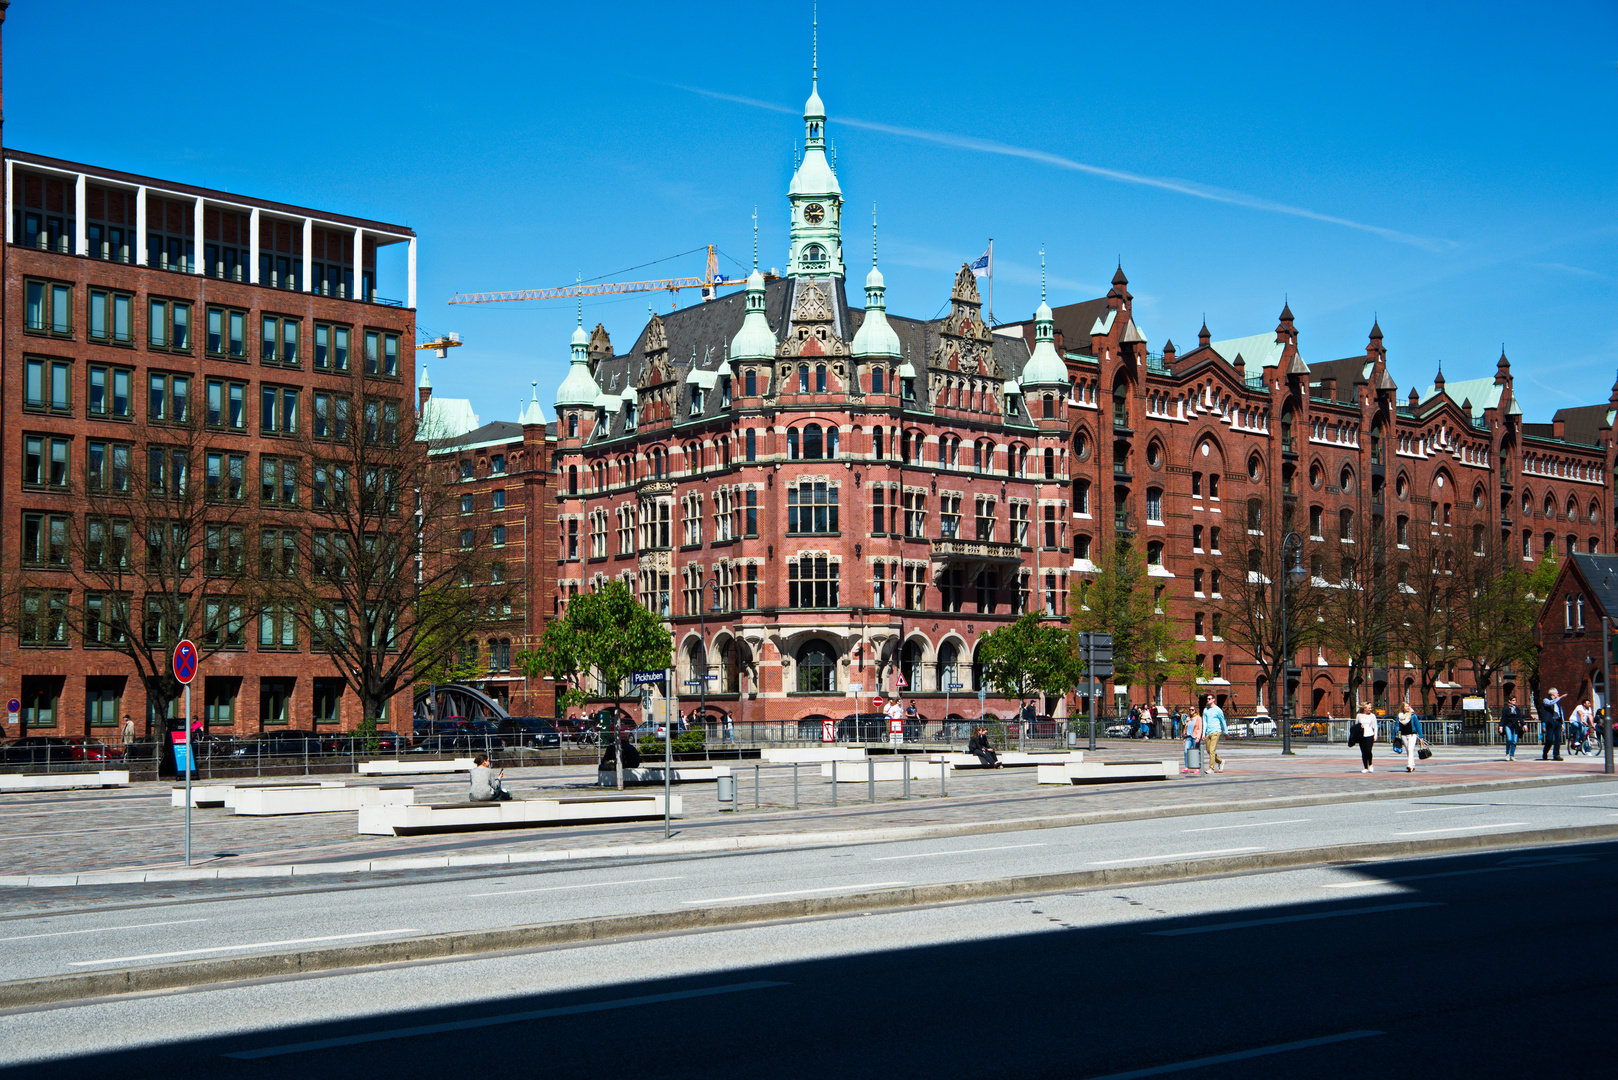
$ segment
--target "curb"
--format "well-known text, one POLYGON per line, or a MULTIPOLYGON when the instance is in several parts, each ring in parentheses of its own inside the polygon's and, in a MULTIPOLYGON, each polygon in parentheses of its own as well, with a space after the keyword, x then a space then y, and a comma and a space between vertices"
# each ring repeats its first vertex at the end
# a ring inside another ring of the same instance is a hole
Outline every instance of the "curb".
POLYGON ((1079 871, 982 881, 913 886, 837 896, 574 920, 490 930, 456 932, 400 940, 282 954, 192 961, 136 969, 57 976, 0 983, 0 1010, 366 967, 472 957, 639 936, 706 930, 872 911, 889 911, 1018 896, 1307 867, 1325 863, 1379 861, 1618 838, 1618 823, 1512 833, 1344 845, 1174 861, 1147 866, 1079 871))
POLYGON ((1123 822, 1161 816, 1197 815, 1418 797, 1432 797, 1614 781, 1603 774, 1438 785, 1418 790, 1406 788, 1197 803, 1127 810, 1082 812, 1041 817, 871 829, 768 834, 608 845, 597 847, 481 855, 409 856, 370 860, 73 874, 0 875, 0 887, 61 887, 250 879, 519 865, 594 859, 687 855, 929 839, 1123 822))

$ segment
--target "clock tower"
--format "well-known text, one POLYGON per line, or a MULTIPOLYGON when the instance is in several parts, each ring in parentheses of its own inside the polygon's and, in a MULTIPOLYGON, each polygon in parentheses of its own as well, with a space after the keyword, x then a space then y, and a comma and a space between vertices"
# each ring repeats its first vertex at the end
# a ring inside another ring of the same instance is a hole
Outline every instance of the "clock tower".
POLYGON ((844 277, 840 225, 842 196, 836 177, 826 155, 825 111, 818 93, 818 53, 817 42, 811 93, 805 105, 805 154, 795 170, 789 189, 791 216, 788 275, 794 277, 844 277))

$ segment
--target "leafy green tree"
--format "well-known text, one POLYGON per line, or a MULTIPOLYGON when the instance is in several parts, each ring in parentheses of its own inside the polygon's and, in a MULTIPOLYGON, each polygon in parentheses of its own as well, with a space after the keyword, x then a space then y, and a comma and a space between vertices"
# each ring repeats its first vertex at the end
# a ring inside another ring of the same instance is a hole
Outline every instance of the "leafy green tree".
POLYGON ((1158 596, 1154 593, 1144 554, 1125 542, 1104 553, 1099 570, 1075 580, 1069 605, 1070 625, 1076 650, 1077 633, 1105 633, 1113 635, 1114 682, 1132 686, 1138 677, 1157 667, 1156 658, 1172 634, 1158 596))
POLYGON ((983 636, 979 641, 978 654, 986 683, 1003 693, 1015 695, 1019 701, 1019 714, 1025 701, 1040 695, 1051 696, 1063 694, 1076 683, 1076 671, 1066 631, 1060 626, 1043 621, 1037 613, 1027 613, 1012 623, 1000 627, 983 636))
POLYGON ((1453 648, 1458 659, 1468 662, 1476 692, 1480 697, 1500 671, 1520 665, 1528 667, 1538 658, 1532 632, 1540 604, 1539 597, 1547 594, 1556 574, 1555 554, 1548 554, 1532 572, 1523 570, 1520 560, 1513 559, 1504 545, 1490 544, 1462 560, 1457 570, 1458 581, 1453 648))
MULTIPOLYGON (((551 675, 558 683, 558 707, 569 708, 593 700, 611 701, 615 714, 636 695, 628 683, 632 673, 643 670, 665 670, 671 665, 672 639, 660 620, 640 604, 623 581, 612 580, 601 589, 570 598, 564 616, 549 622, 534 649, 519 652, 514 661, 529 679, 551 675)), ((622 759, 617 767, 617 787, 623 788, 622 759)))

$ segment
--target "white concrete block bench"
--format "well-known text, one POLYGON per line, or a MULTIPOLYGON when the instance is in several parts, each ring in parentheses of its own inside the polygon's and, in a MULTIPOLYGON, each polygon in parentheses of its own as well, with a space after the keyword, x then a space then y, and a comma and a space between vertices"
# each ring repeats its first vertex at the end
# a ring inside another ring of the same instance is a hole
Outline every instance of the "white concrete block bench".
MULTIPOLYGON (((1017 751, 997 751, 997 760, 1005 768, 1076 764, 1084 762, 1084 751, 1029 752, 1017 751)), ((940 756, 958 769, 977 769, 988 768, 975 755, 961 752, 952 752, 940 756)))
POLYGON ((1040 765, 1037 771, 1037 781, 1041 784, 1083 785, 1170 779, 1178 777, 1179 761, 1156 762, 1086 763, 1074 763, 1059 765, 1040 765))
POLYGON ((368 807, 412 805, 415 801, 415 788, 407 785, 334 786, 323 784, 317 787, 290 786, 237 788, 232 793, 231 801, 235 814, 243 816, 271 816, 297 814, 352 812, 368 807))
POLYGON ((96 772, 49 774, 0 774, 0 793, 68 790, 82 788, 124 787, 129 784, 129 772, 125 770, 105 770, 96 772))
MULTIPOLYGON (((730 776, 733 770, 728 766, 705 766, 677 764, 672 769, 671 783, 716 782, 720 775, 730 776)), ((660 785, 664 783, 664 767, 661 763, 624 770, 624 781, 626 785, 660 785)), ((598 784, 615 787, 617 782, 615 769, 598 771, 598 784)))
MULTIPOLYGON (((873 779, 877 781, 901 781, 905 775, 905 761, 909 760, 909 775, 912 780, 924 779, 939 780, 942 770, 952 770, 951 763, 935 758, 923 759, 913 756, 871 759, 849 763, 837 762, 835 773, 837 783, 865 783, 873 779)), ((821 764, 820 775, 829 781, 833 775, 833 762, 825 762, 821 764)))
MULTIPOLYGON (((649 794, 622 794, 485 802, 368 806, 359 808, 358 832, 365 835, 412 835, 428 833, 527 828, 662 819, 664 812, 664 796, 649 794)), ((668 806, 673 817, 682 815, 682 797, 672 795, 668 806)))
POLYGON ((832 746, 826 747, 784 748, 764 749, 761 753, 761 758, 764 762, 775 763, 795 763, 841 761, 864 761, 868 755, 864 747, 846 747, 832 746))
POLYGON ((447 761, 429 760, 414 761, 407 759, 396 760, 386 759, 363 762, 359 764, 357 770, 360 775, 415 775, 465 772, 469 774, 473 767, 473 760, 469 758, 459 758, 447 761))

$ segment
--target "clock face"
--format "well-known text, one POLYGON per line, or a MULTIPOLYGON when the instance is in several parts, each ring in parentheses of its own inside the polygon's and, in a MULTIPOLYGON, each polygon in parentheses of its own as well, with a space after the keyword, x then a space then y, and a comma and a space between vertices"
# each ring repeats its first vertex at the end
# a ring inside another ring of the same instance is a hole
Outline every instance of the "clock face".
POLYGON ((811 203, 805 208, 804 213, 805 220, 810 224, 818 224, 825 218, 825 209, 821 204, 815 203, 811 203))

